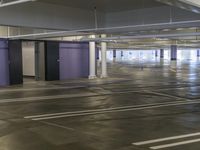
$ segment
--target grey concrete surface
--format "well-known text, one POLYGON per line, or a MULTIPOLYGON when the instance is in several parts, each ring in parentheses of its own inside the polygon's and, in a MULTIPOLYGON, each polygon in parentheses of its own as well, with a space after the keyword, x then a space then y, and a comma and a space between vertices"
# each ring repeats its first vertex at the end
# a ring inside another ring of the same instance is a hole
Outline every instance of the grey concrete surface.
POLYGON ((23 85, 0 88, 0 150, 147 150, 156 148, 170 150, 199 150, 200 146, 200 96, 199 92, 200 88, 200 61, 185 61, 174 63, 167 61, 153 61, 149 62, 121 62, 109 63, 109 78, 91 80, 83 79, 66 81, 44 82, 28 81, 23 85), (139 145, 135 143, 139 142, 148 141, 151 140, 157 140, 159 141, 139 145), (164 144, 165 148, 162 148, 164 144))

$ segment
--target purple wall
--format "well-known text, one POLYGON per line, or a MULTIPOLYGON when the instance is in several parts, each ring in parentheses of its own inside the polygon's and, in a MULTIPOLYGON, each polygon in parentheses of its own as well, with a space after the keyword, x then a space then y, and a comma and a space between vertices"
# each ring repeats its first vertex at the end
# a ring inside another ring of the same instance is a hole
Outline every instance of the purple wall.
POLYGON ((89 44, 87 43, 82 43, 74 42, 76 43, 70 42, 62 42, 64 43, 60 43, 60 47, 59 51, 60 59, 59 57, 60 63, 60 80, 71 79, 86 77, 88 77, 89 73, 89 44))
POLYGON ((9 84, 9 72, 8 57, 8 48, 7 41, 5 40, 1 40, 0 38, 0 86, 10 85, 9 84))

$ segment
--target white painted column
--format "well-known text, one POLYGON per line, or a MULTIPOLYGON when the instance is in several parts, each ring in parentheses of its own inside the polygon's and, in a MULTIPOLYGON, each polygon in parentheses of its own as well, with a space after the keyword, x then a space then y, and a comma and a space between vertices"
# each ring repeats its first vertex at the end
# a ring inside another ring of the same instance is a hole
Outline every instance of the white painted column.
MULTIPOLYGON (((90 66, 89 71, 90 75, 89 73, 89 79, 95 79, 96 77, 96 56, 95 58, 96 54, 95 51, 96 45, 95 47, 95 42, 89 42, 89 60, 90 58, 89 65, 90 63, 89 68, 90 66)), ((90 38, 95 38, 95 35, 91 35, 90 38)))
MULTIPOLYGON (((108 76, 107 73, 107 43, 105 42, 101 42, 101 57, 102 61, 101 59, 102 63, 102 67, 101 78, 106 78, 108 76)), ((104 34, 100 36, 103 38, 104 38, 107 36, 104 34)))

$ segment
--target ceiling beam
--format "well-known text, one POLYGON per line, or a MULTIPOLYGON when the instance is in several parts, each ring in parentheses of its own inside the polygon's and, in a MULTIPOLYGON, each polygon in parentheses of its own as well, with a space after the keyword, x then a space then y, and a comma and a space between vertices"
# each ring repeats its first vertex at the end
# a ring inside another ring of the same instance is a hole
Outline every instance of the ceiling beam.
POLYGON ((138 39, 143 39, 158 38, 166 38, 181 37, 199 36, 200 36, 200 32, 192 32, 190 33, 178 33, 172 34, 174 33, 170 34, 154 34, 148 35, 150 34, 145 35, 141 35, 129 36, 117 36, 113 37, 99 38, 92 39, 90 38, 83 38, 82 41, 94 41, 99 42, 103 41, 108 42, 112 42, 116 40, 120 40, 119 41, 123 40, 138 39))

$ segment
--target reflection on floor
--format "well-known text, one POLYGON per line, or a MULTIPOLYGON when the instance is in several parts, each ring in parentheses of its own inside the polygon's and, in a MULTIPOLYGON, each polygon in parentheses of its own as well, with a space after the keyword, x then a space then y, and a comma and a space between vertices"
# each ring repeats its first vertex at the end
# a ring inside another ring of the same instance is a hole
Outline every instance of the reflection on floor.
POLYGON ((36 81, 35 77, 28 76, 24 76, 23 78, 23 82, 26 84, 27 83, 31 83, 36 82, 36 81))
POLYGON ((178 150, 199 150, 200 144, 200 78, 200 61, 184 61, 172 62, 168 60, 157 60, 155 61, 118 61, 109 63, 109 78, 90 80, 85 79, 65 81, 47 82, 37 82, 17 86, 2 88, 0 90, 0 150, 142 150, 155 149, 178 150))

